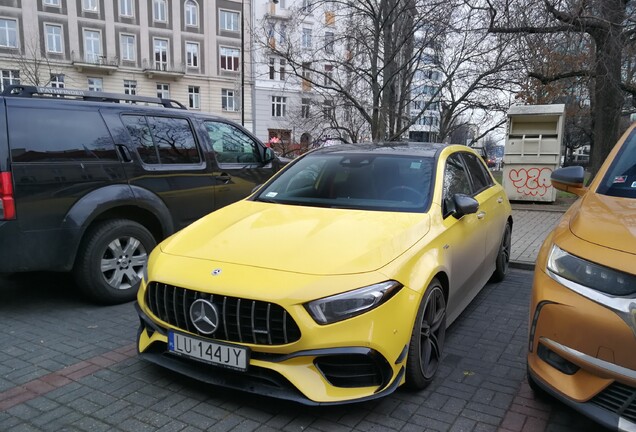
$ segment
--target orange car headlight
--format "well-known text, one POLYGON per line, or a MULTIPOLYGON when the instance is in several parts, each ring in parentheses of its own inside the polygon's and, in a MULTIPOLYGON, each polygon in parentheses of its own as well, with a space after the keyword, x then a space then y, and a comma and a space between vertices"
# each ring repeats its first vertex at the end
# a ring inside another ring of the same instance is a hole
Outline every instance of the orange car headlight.
POLYGON ((636 276, 606 267, 583 259, 573 255, 561 249, 557 245, 553 245, 548 258, 547 267, 549 271, 563 278, 588 288, 593 289, 614 296, 627 296, 636 293, 636 276))
POLYGON ((305 306, 312 317, 318 324, 328 324, 350 318, 366 312, 378 306, 386 301, 390 298, 402 288, 401 284, 395 281, 386 281, 380 283, 309 302, 305 306))

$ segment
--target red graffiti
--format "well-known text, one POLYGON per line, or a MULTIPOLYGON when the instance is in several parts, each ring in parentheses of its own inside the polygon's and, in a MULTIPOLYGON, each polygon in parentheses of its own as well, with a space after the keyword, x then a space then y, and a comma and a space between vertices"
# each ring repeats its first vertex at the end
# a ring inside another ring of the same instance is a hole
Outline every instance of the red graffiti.
POLYGON ((528 168, 530 169, 521 168, 517 170, 511 169, 509 172, 509 177, 519 194, 530 196, 544 196, 552 186, 550 180, 552 169, 548 168, 528 168))

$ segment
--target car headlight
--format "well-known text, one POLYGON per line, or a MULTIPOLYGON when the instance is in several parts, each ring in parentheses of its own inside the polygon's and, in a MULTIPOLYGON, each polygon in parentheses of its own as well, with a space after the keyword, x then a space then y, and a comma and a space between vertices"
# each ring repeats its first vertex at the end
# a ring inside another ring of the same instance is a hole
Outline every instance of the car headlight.
POLYGON ((327 324, 347 319, 364 313, 378 306, 386 301, 394 295, 403 286, 395 281, 387 281, 376 284, 310 302, 304 305, 312 317, 318 324, 327 324))
POLYGON ((625 296, 636 293, 636 276, 606 267, 583 259, 573 255, 561 249, 557 246, 553 244, 547 263, 547 268, 554 273, 559 276, 586 287, 614 296, 625 296))

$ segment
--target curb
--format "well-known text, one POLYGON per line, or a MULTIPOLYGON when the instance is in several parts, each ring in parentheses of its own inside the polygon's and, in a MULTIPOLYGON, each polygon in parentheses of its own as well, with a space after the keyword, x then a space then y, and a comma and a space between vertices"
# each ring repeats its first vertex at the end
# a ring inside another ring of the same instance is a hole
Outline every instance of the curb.
POLYGON ((510 267, 513 268, 533 271, 535 267, 535 263, 533 262, 519 261, 510 261, 509 264, 510 267))

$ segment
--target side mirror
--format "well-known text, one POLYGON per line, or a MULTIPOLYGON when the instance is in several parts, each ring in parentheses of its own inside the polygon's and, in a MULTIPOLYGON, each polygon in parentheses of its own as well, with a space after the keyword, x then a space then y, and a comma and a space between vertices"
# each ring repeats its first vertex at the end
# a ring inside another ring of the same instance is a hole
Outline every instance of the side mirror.
POLYGON ((263 163, 266 164, 276 159, 276 156, 274 152, 271 148, 267 147, 266 146, 264 153, 263 163))
POLYGON ((570 166, 568 167, 560 168, 554 171, 551 176, 551 180, 552 184, 556 189, 582 196, 586 193, 587 189, 584 185, 585 169, 581 166, 570 166))
POLYGON ((472 214, 476 213, 479 207, 478 201, 471 197, 464 194, 455 194, 452 199, 453 206, 454 208, 452 212, 453 217, 459 219, 467 214, 472 214))

